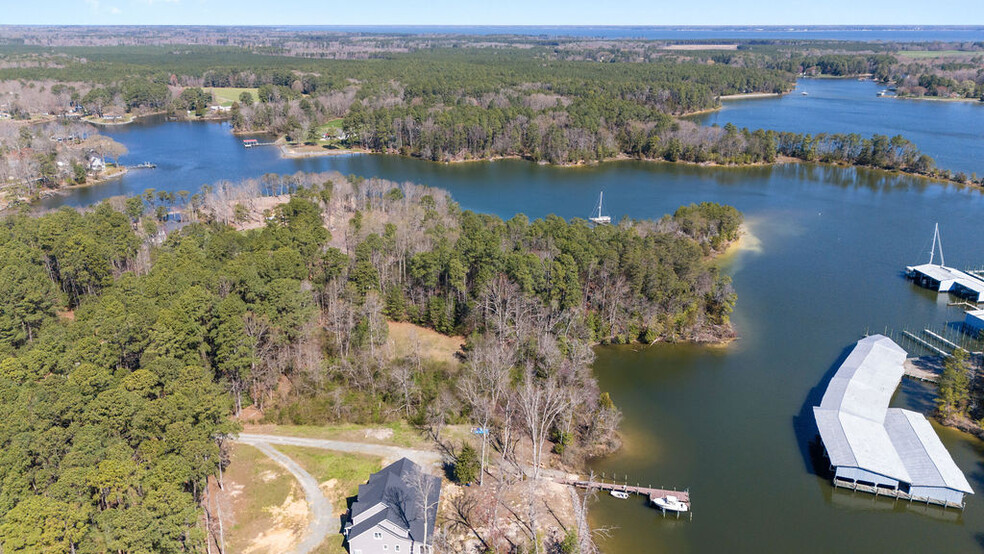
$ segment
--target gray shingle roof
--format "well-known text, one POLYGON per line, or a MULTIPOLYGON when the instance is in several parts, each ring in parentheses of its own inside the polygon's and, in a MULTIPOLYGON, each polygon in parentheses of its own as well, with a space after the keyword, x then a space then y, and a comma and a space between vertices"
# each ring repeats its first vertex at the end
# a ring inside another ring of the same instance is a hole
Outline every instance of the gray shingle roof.
MULTIPOLYGON (((349 532, 349 539, 355 538, 385 520, 389 521, 401 528, 406 529, 413 540, 420 543, 425 539, 424 519, 419 499, 420 493, 418 489, 408 484, 408 478, 423 470, 418 465, 405 457, 371 475, 367 483, 359 486, 358 499, 352 506, 351 513, 353 519, 381 503, 385 504, 385 509, 354 525, 349 532)), ((429 540, 433 533, 441 487, 441 481, 439 477, 424 473, 423 478, 430 480, 431 489, 427 503, 429 507, 426 534, 429 540)))

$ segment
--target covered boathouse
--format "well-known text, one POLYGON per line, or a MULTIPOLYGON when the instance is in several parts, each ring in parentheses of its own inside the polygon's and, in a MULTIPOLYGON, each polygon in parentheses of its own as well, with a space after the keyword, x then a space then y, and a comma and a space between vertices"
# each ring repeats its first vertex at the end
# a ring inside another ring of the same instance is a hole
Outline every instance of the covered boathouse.
POLYGON ((833 485, 915 501, 960 508, 964 507, 964 495, 974 493, 966 478, 953 460, 926 418, 920 413, 897 408, 889 408, 889 402, 903 375, 906 352, 889 338, 881 335, 873 335, 860 340, 834 375, 818 407, 814 407, 814 413, 824 450, 834 474, 833 485))
POLYGON ((920 265, 906 267, 906 276, 921 286, 941 293, 948 292, 964 297, 973 302, 984 302, 984 280, 969 273, 940 264, 929 263, 920 265))

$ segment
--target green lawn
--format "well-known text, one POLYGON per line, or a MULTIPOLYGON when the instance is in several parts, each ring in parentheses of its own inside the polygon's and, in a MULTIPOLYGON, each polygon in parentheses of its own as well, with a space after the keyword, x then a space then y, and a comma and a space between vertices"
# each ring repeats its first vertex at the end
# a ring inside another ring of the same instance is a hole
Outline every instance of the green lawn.
POLYGON ((381 459, 375 456, 351 453, 337 452, 319 449, 293 446, 278 445, 277 448, 300 465, 322 484, 322 490, 331 503, 335 514, 342 514, 347 508, 346 499, 357 494, 359 485, 365 483, 371 474, 381 469, 381 459), (324 484, 331 483, 330 487, 324 484))
MULTIPOLYGON (((329 121, 322 125, 318 126, 317 131, 319 136, 323 136, 327 132, 331 131, 335 131, 336 136, 341 130, 343 119, 339 118, 329 121)), ((322 140, 321 142, 330 142, 328 141, 322 140)))
POLYGON ((222 106, 230 106, 235 102, 239 102, 240 95, 244 92, 250 93, 254 101, 258 101, 257 88, 216 87, 214 88, 205 88, 204 90, 213 94, 215 101, 222 106))
POLYGON ((980 52, 975 52, 951 50, 934 51, 922 50, 908 50, 904 51, 899 51, 898 56, 916 59, 942 58, 980 55, 980 52))

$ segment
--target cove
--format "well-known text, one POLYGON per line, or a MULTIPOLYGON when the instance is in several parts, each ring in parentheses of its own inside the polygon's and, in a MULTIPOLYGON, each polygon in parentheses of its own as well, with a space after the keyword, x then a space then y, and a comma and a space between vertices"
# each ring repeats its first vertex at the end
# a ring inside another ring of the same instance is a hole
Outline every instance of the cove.
MULTIPOLYGON (((875 552, 980 551, 984 540, 984 443, 945 429, 940 436, 978 494, 969 498, 965 512, 906 506, 866 495, 834 491, 827 480, 815 474, 809 445, 815 433, 808 415, 824 390, 825 378, 848 349, 866 331, 937 326, 963 317, 959 309, 946 307, 947 298, 914 286, 900 275, 904 265, 927 260, 934 222, 940 221, 948 264, 959 268, 984 264, 984 237, 979 229, 984 200, 981 190, 870 170, 799 164, 745 168, 716 168, 629 161, 574 168, 547 167, 517 160, 446 165, 390 156, 359 155, 287 160, 270 148, 245 149, 224 123, 163 123, 151 120, 106 132, 129 147, 126 163, 155 162, 158 170, 135 171, 119 180, 46 199, 43 207, 82 206, 116 195, 141 193, 144 189, 197 191, 202 184, 260 176, 266 172, 331 171, 422 183, 447 189, 464 208, 510 217, 520 211, 534 218, 553 213, 564 217, 587 216, 604 189, 607 211, 614 217, 657 218, 691 202, 711 201, 731 204, 744 212, 752 238, 724 263, 740 297, 733 317, 740 339, 728 347, 665 345, 598 348, 595 370, 600 385, 623 411, 624 449, 592 464, 592 470, 643 484, 689 487, 693 497, 694 521, 664 519, 638 501, 601 496, 593 505, 592 524, 614 528, 610 538, 599 541, 605 552, 820 552, 869 550, 875 552)), ((892 404, 929 412, 933 401, 930 387, 905 380, 892 404)))

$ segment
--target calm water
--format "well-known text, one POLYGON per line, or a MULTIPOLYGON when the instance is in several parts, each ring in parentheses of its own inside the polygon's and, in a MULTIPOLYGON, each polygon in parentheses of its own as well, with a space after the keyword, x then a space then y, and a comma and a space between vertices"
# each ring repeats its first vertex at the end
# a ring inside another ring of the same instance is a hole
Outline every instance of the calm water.
POLYGON ((845 133, 856 132, 867 137, 873 134, 903 135, 936 160, 938 166, 956 171, 984 173, 984 102, 945 102, 925 100, 906 100, 876 95, 885 86, 870 81, 860 82, 854 79, 800 79, 794 92, 779 98, 766 98, 725 101, 720 111, 693 117, 706 125, 733 123, 739 127, 758 128, 806 133, 845 133))
POLYGON ((492 35, 497 34, 566 37, 632 38, 676 40, 716 40, 739 39, 749 40, 774 39, 811 39, 834 40, 911 42, 922 41, 984 41, 984 27, 974 26, 959 28, 950 28, 934 26, 913 26, 903 27, 881 26, 850 26, 842 27, 820 26, 595 26, 532 26, 512 25, 490 26, 395 25, 391 26, 355 25, 351 26, 324 26, 302 27, 302 29, 371 33, 443 34, 492 35))
MULTIPOLYGON (((658 217, 682 204, 708 200, 732 204, 745 213, 753 236, 727 263, 740 298, 734 318, 742 339, 727 348, 670 345, 599 349, 596 370, 601 385, 624 411, 625 449, 593 465, 598 473, 628 475, 631 482, 684 486, 693 491, 694 521, 664 519, 635 500, 618 501, 604 495, 595 505, 592 518, 596 525, 618 527, 603 545, 606 552, 826 552, 866 550, 870 552, 979 552, 984 544, 984 498, 971 496, 965 512, 894 507, 891 502, 836 492, 812 471, 808 445, 814 434, 809 407, 818 402, 824 380, 846 349, 867 330, 935 325, 963 317, 941 297, 915 287, 899 276, 902 265, 926 259, 934 222, 941 221, 947 262, 958 267, 984 264, 984 236, 979 232, 984 196, 980 191, 877 172, 796 164, 771 168, 722 169, 640 162, 611 163, 589 168, 555 168, 518 161, 444 165, 386 156, 349 156, 292 161, 282 160, 274 149, 244 150, 223 124, 147 123, 110 132, 130 148, 127 162, 154 161, 160 169, 133 173, 111 184, 72 191, 68 196, 49 199, 47 206, 85 204, 116 194, 137 193, 146 188, 195 191, 201 183, 279 172, 330 170, 419 182, 447 188, 464 207, 499 214, 585 216, 604 188, 607 208, 613 216, 658 217)), ((943 431, 942 438, 976 490, 984 494, 984 445, 958 433, 943 431)), ((926 387, 906 381, 893 404, 929 411, 932 402, 926 387)), ((867 85, 834 81, 815 84, 826 87, 867 85)), ((950 148, 969 147, 957 136, 950 148)))

